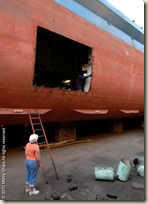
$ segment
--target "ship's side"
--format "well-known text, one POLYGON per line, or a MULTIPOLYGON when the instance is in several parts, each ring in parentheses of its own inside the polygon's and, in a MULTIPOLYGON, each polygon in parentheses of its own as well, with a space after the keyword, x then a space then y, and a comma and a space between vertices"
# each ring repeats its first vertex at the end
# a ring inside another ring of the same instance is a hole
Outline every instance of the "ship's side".
POLYGON ((66 8, 51 0, 35 0, 0 0, 0 46, 1 44, 0 58, 0 124, 23 124, 28 122, 28 113, 29 109, 38 110, 42 115, 43 122, 61 122, 87 120, 94 120, 110 118, 137 117, 144 116, 144 53, 139 49, 118 38, 100 27, 88 21, 66 8), (91 65, 92 75, 90 83, 90 88, 88 92, 78 92, 74 87, 66 89, 61 88, 57 85, 43 85, 35 82, 35 77, 39 72, 40 80, 42 75, 45 80, 45 74, 49 81, 55 82, 57 76, 71 77, 74 83, 79 70, 83 64, 87 64, 87 54, 91 52, 91 65))

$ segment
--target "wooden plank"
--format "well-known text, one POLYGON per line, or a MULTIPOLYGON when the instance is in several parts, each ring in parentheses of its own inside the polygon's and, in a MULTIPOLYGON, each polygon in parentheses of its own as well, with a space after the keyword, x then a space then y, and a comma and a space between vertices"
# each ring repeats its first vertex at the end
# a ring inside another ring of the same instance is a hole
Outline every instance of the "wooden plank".
MULTIPOLYGON (((53 148, 65 146, 75 144, 83 143, 88 142, 92 142, 92 139, 87 139, 89 140, 76 140, 78 141, 70 140, 56 143, 49 143, 50 148, 53 148)), ((48 145, 42 145, 39 147, 43 148, 41 147, 45 147, 48 145)))

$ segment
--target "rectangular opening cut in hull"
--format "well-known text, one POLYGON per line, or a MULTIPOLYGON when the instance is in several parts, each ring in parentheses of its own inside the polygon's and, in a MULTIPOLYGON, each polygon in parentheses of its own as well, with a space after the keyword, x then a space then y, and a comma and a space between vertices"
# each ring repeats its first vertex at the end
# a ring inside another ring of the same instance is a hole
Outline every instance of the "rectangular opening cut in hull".
MULTIPOLYGON (((53 88, 73 90, 76 90, 76 82, 78 75, 82 75, 87 72, 87 64, 88 66, 88 71, 90 75, 91 73, 90 67, 92 52, 92 48, 58 34, 45 29, 38 26, 37 31, 37 39, 36 54, 35 69, 34 76, 33 85, 53 88), (85 70, 84 68, 85 65, 85 70)), ((89 91, 90 84, 90 80, 87 80, 87 83, 89 83, 85 89, 85 90, 89 91)))

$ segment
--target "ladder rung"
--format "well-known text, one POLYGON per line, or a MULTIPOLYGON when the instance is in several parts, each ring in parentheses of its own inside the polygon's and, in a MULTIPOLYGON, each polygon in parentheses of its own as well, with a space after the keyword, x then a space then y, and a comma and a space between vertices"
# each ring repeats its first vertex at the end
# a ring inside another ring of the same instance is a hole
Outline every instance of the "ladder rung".
POLYGON ((42 144, 46 144, 47 146, 47 143, 45 142, 42 142, 38 143, 39 145, 42 144))
POLYGON ((30 117, 33 119, 39 119, 39 117, 30 117))
POLYGON ((33 123, 33 125, 38 125, 42 123, 40 123, 33 123))
POLYGON ((35 131, 42 131, 40 130, 44 131, 41 129, 35 129, 35 131))
POLYGON ((30 115, 38 115, 38 113, 30 113, 30 115))
POLYGON ((41 138, 39 137, 44 137, 44 135, 40 135, 37 137, 41 138))

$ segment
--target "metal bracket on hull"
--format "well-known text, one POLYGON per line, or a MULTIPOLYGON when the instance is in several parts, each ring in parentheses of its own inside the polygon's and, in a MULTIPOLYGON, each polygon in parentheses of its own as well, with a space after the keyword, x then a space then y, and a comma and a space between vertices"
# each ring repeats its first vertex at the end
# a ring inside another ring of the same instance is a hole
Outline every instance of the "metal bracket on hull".
POLYGON ((92 110, 88 110, 84 109, 86 110, 82 109, 74 109, 74 111, 79 113, 86 114, 107 114, 108 112, 108 110, 102 110, 104 109, 100 110, 95 110, 97 109, 92 110))
POLYGON ((26 115, 27 114, 28 116, 28 113, 33 113, 38 111, 39 114, 44 114, 52 110, 53 109, 20 109, 6 108, 1 108, 0 111, 0 115, 16 115, 17 114, 22 115, 26 115))
POLYGON ((139 110, 119 110, 119 111, 124 113, 127 114, 135 113, 139 113, 139 110))

